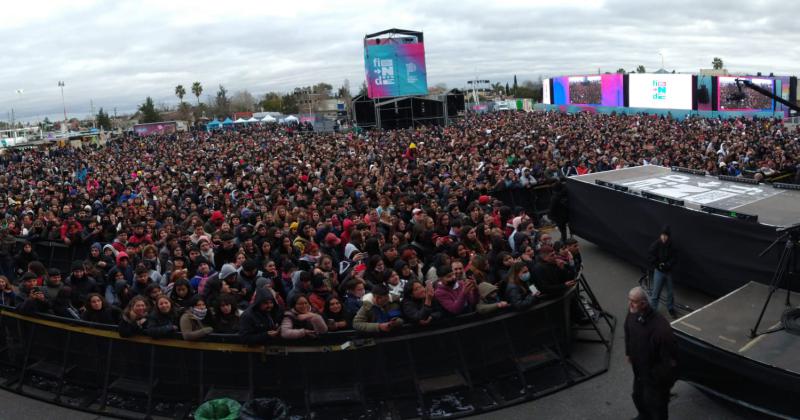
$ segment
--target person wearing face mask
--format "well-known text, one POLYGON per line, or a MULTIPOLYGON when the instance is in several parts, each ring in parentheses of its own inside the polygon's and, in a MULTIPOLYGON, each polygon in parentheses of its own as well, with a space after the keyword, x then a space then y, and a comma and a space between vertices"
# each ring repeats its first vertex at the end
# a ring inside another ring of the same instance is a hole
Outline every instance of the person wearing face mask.
POLYGON ((515 262, 512 266, 504 285, 504 296, 511 307, 516 310, 522 310, 531 307, 538 301, 537 296, 532 293, 529 288, 530 281, 530 272, 527 266, 524 262, 515 262))
POLYGON ((668 321, 657 311, 650 306, 647 295, 641 287, 634 287, 628 294, 629 312, 624 323, 625 339, 625 350, 627 361, 633 367, 634 379, 632 398, 639 414, 637 419, 667 419, 670 390, 677 378, 677 344, 668 321))
POLYGON ((207 322, 208 310, 204 299, 196 295, 193 299, 192 305, 184 312, 179 321, 181 332, 184 340, 191 341, 199 340, 214 331, 213 328, 203 323, 207 322))

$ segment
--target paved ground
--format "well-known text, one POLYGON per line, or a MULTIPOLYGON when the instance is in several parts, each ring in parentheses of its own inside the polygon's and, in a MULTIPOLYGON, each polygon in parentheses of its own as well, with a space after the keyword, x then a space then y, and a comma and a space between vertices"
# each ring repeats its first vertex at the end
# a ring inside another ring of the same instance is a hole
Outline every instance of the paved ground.
MULTIPOLYGON (((613 313, 619 321, 609 372, 556 394, 528 403, 474 418, 511 420, 522 419, 632 419, 637 414, 629 397, 632 375, 624 359, 624 349, 622 323, 627 309, 626 292, 636 284, 640 276, 639 269, 601 250, 592 244, 583 243, 585 272, 593 290, 606 311, 613 313)), ((708 397, 687 383, 678 382, 672 391, 678 394, 670 404, 671 418, 678 419, 731 420, 758 419, 762 417, 708 397)), ((103 418, 97 416, 63 408, 19 396, 0 390, 0 420, 34 418, 68 420, 90 420, 103 418)), ((676 293, 678 302, 697 308, 711 300, 707 297, 683 288, 677 288, 676 293)))

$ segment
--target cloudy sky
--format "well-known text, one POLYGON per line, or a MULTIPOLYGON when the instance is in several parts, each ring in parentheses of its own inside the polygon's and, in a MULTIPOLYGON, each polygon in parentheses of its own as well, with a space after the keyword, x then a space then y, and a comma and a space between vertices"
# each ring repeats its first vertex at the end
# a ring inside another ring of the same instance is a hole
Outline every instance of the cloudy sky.
POLYGON ((19 120, 61 119, 62 107, 58 80, 64 80, 67 114, 80 117, 90 115, 90 100, 97 109, 131 111, 149 95, 158 103, 177 104, 174 86, 200 81, 205 89, 202 100, 222 83, 231 93, 245 89, 256 95, 324 81, 338 87, 347 79, 355 92, 364 79, 362 43, 363 35, 393 27, 424 31, 429 86, 443 82, 449 87, 461 87, 473 76, 505 83, 517 75, 520 82, 545 76, 631 69, 642 63, 649 71, 661 67, 661 51, 667 69, 686 73, 709 67, 713 56, 722 57, 729 71, 800 75, 800 34, 797 30, 800 1, 681 0, 661 1, 584 0, 428 1, 406 0, 382 1, 238 1, 218 2, 166 0, 76 0, 64 1, 14 0, 3 5, 0 27, 0 120, 5 120, 13 107, 19 120))

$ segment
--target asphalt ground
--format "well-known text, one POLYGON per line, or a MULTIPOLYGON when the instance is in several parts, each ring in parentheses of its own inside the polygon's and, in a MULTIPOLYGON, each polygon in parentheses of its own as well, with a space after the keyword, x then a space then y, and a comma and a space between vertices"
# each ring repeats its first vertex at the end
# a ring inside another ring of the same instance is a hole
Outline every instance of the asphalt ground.
MULTIPOLYGON (((501 419, 506 420, 529 419, 632 419, 637 414, 630 397, 632 382, 632 373, 624 358, 624 341, 622 324, 627 311, 627 292, 638 283, 641 274, 640 269, 585 241, 581 241, 585 275, 591 288, 605 311, 617 316, 618 324, 615 336, 609 371, 597 377, 541 399, 475 417, 477 419, 501 419)), ((674 396, 669 407, 671 419, 731 420, 760 419, 765 417, 742 408, 710 397, 688 383, 679 381, 673 389, 674 396)), ((17 419, 93 420, 106 418, 64 408, 0 390, 0 420, 17 419)), ((694 308, 701 307, 714 299, 689 289, 676 285, 676 302, 694 308)), ((666 311, 662 304, 661 311, 666 311)))

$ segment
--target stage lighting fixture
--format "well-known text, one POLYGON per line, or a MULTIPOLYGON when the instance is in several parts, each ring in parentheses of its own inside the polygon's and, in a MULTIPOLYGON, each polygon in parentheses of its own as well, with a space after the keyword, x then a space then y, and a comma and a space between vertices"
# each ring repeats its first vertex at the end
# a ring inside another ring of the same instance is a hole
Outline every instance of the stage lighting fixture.
POLYGON ((702 205, 700 209, 705 212, 718 215, 734 218, 745 221, 754 222, 758 222, 758 216, 739 212, 702 205))
POLYGON ((738 183, 742 183, 754 185, 758 185, 760 183, 756 180, 751 178, 739 177, 724 175, 720 175, 719 174, 718 179, 722 181, 726 181, 738 183))
POLYGON ((684 206, 684 201, 662 196, 645 191, 641 192, 642 197, 661 202, 667 204, 679 206, 684 206))
POLYGON ((800 184, 779 183, 777 182, 772 184, 773 187, 778 189, 799 190, 800 190, 800 184))

